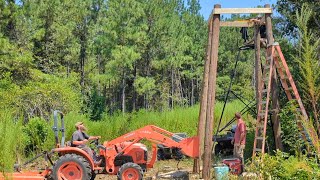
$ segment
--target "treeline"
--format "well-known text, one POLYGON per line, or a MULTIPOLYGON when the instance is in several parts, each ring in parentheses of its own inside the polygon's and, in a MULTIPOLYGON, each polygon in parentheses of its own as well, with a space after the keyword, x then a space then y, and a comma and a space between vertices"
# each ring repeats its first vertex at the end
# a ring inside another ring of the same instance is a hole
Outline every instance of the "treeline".
MULTIPOLYGON (((22 117, 26 120, 32 117, 42 117, 46 119, 50 117, 52 109, 59 109, 65 112, 74 111, 89 114, 91 119, 96 120, 100 119, 103 113, 130 112, 141 109, 162 110, 179 106, 191 106, 199 102, 203 72, 203 66, 207 41, 207 22, 199 12, 200 8, 199 0, 151 0, 78 0, 72 1, 66 0, 52 1, 24 0, 20 1, 2 0, 0 4, 0 61, 0 103, 2 107, 9 108, 16 117, 22 117)), ((223 99, 224 90, 227 86, 233 64, 240 35, 239 30, 230 28, 222 31, 220 62, 218 82, 221 86, 218 92, 218 98, 223 99)), ((247 70, 241 71, 236 75, 243 78, 238 81, 236 89, 244 89, 250 97, 252 58, 246 53, 242 56, 249 60, 239 64, 247 70)))
POLYGON ((66 112, 73 110, 91 114, 91 119, 99 119, 102 112, 113 113, 117 111, 128 112, 142 108, 159 110, 184 105, 194 105, 198 100, 202 74, 202 66, 205 53, 206 35, 206 22, 199 12, 200 8, 198 0, 171 0, 167 1, 157 0, 77 0, 73 1, 65 0, 52 1, 26 0, 19 1, 9 0, 1 0, 0 5, 0 79, 0 92, 1 105, 15 109, 17 116, 23 116, 27 118, 37 116, 48 118, 52 109, 59 109, 66 112))
MULTIPOLYGON (((0 106, 11 112, 14 117, 28 119, 34 117, 50 118, 53 109, 58 109, 66 113, 72 111, 90 115, 91 120, 99 120, 103 114, 125 113, 143 109, 160 111, 179 106, 191 106, 199 102, 207 40, 207 22, 200 13, 199 0, 76 0, 72 1, 66 0, 51 1, 47 0, 0 0, 0 106)), ((305 0, 298 3, 290 0, 278 0, 276 8, 282 16, 273 19, 275 38, 281 45, 291 67, 307 108, 313 117, 318 120, 320 90, 318 74, 320 66, 311 66, 319 62, 319 50, 303 47, 318 46, 316 41, 319 37, 319 9, 309 0, 305 0), (311 8, 307 24, 296 23, 296 10, 300 10, 304 2, 311 8), (311 52, 311 56, 303 56, 311 52), (296 57, 292 62, 292 57, 296 57)), ((221 28, 219 48, 217 99, 223 101, 225 93, 228 88, 239 46, 243 43, 239 28, 221 28)), ((243 51, 240 55, 232 90, 246 99, 251 100, 254 96, 254 51, 243 51)), ((239 19, 239 15, 233 17, 227 19, 239 19)), ((252 38, 253 33, 250 29, 249 34, 252 38)), ((229 99, 236 99, 233 95, 229 99)))

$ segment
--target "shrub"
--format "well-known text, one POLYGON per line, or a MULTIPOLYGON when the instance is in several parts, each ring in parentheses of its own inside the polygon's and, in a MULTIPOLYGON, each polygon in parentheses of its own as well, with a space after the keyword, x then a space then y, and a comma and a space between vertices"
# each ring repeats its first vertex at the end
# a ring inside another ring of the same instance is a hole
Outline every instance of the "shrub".
POLYGON ((294 154, 302 151, 300 151, 303 147, 304 143, 301 137, 298 126, 297 125, 297 117, 298 117, 296 109, 297 108, 293 101, 289 101, 284 108, 282 108, 279 114, 281 122, 281 128, 282 132, 281 136, 283 144, 284 144, 285 150, 287 152, 294 154))
POLYGON ((285 179, 283 180, 290 179, 298 179, 296 180, 305 179, 319 179, 320 175, 320 169, 318 165, 317 167, 316 159, 305 157, 301 158, 294 156, 288 154, 280 151, 276 151, 274 156, 269 156, 271 155, 266 154, 256 157, 253 161, 248 163, 246 169, 248 172, 252 172, 257 173, 263 176, 263 179, 285 179))
POLYGON ((22 129, 24 136, 24 142, 26 146, 25 148, 27 156, 28 155, 30 155, 30 153, 34 152, 38 153, 44 150, 44 145, 48 137, 49 132, 50 128, 48 123, 44 120, 39 118, 32 118, 22 129))
MULTIPOLYGON (((80 111, 82 106, 80 90, 77 79, 73 77, 65 78, 52 75, 43 74, 43 73, 36 70, 32 70, 31 74, 34 81, 30 81, 23 86, 18 86, 12 85, 7 87, 0 92, 0 106, 7 106, 11 108, 13 116, 18 117, 23 117, 27 120, 34 117, 40 117, 49 120, 52 114, 52 109, 58 109, 66 113, 73 111, 80 111)), ((0 81, 0 86, 5 86, 1 84, 9 83, 5 81, 0 81)))

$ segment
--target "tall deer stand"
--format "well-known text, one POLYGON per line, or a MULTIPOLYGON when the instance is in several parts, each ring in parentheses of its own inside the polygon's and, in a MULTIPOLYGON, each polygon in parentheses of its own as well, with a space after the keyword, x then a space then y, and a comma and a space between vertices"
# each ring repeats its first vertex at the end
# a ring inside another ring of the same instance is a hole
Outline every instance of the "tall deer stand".
POLYGON ((309 120, 296 86, 280 47, 278 43, 274 43, 271 18, 272 10, 268 3, 262 8, 221 8, 221 5, 216 4, 208 21, 208 41, 203 79, 203 83, 200 108, 198 130, 198 134, 200 141, 199 151, 200 153, 199 159, 195 160, 194 165, 194 172, 200 172, 200 164, 202 164, 202 179, 209 180, 210 176, 212 148, 212 136, 214 121, 214 111, 218 53, 220 27, 254 27, 255 71, 254 69, 255 79, 255 86, 257 110, 257 117, 253 151, 253 157, 258 153, 265 153, 266 132, 268 116, 271 112, 271 118, 275 140, 276 149, 283 149, 280 136, 280 122, 278 117, 279 107, 279 98, 278 83, 281 83, 288 100, 295 101, 297 105, 296 109, 297 115, 297 124, 302 137, 306 143, 308 151, 312 147, 319 156, 320 150, 319 139, 315 130, 309 120), (264 18, 259 18, 239 21, 225 22, 220 21, 220 14, 264 14, 264 18), (266 55, 265 62, 261 70, 260 26, 265 24, 266 30, 266 55))
MULTIPOLYGON (((259 27, 262 23, 266 23, 268 43, 273 43, 272 40, 273 40, 271 19, 272 10, 268 4, 263 8, 221 8, 221 4, 215 4, 212 12, 208 21, 208 41, 206 53, 205 67, 204 70, 202 91, 200 107, 198 130, 198 135, 200 139, 200 154, 199 159, 195 160, 194 165, 194 172, 200 172, 200 165, 202 162, 202 178, 206 180, 210 179, 211 160, 212 148, 212 136, 214 121, 215 92, 216 86, 217 65, 220 27, 255 27, 255 41, 258 42, 255 46, 255 56, 256 94, 257 104, 259 104, 260 98, 259 97, 261 73, 260 64, 260 50, 259 27), (220 14, 264 14, 264 21, 255 21, 249 20, 226 22, 220 21, 220 14)), ((273 122, 275 124, 279 123, 277 113, 279 109, 278 105, 276 103, 273 107, 274 111, 273 122)), ((276 148, 281 148, 281 143, 280 138, 276 139, 276 144, 280 145, 276 148)), ((273 102, 277 102, 277 96, 275 92, 273 92, 273 102)), ((275 133, 279 133, 279 125, 274 130, 275 133)), ((275 137, 280 137, 279 134, 275 137)))

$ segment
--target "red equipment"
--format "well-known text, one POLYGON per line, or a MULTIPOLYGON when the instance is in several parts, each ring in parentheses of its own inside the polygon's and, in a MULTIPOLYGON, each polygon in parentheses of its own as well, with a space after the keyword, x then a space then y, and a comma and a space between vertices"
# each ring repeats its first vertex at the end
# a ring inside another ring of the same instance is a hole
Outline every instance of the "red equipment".
MULTIPOLYGON (((49 167, 40 173, 26 172, 20 172, 6 175, 15 180, 30 179, 37 179, 52 178, 56 180, 71 180, 94 179, 96 174, 96 173, 117 175, 118 179, 125 180, 129 179, 136 180, 142 179, 144 173, 148 168, 152 168, 157 158, 157 144, 162 144, 168 147, 172 147, 179 148, 183 154, 192 158, 197 158, 199 155, 199 140, 197 136, 189 138, 182 138, 170 132, 155 126, 149 125, 121 136, 113 140, 104 142, 103 145, 96 145, 99 150, 99 155, 103 160, 100 166, 94 165, 94 160, 84 151, 76 147, 64 146, 64 127, 63 114, 55 110, 54 115, 55 122, 54 126, 57 148, 53 149, 50 153, 45 153, 46 157, 52 165, 52 168, 49 167), (148 162, 148 155, 147 148, 144 144, 138 143, 143 139, 152 142, 152 157, 148 162), (61 117, 61 128, 58 130, 62 131, 62 136, 61 145, 58 141, 57 113, 60 113, 61 117), (54 164, 49 156, 54 153, 58 153, 59 158, 54 164), (177 142, 171 138, 174 137, 179 139, 182 141, 177 142)), ((0 180, 4 179, 4 177, 0 175, 0 180)))
POLYGON ((240 159, 236 158, 232 158, 230 159, 225 159, 221 162, 224 164, 228 166, 230 170, 231 173, 235 175, 240 175, 242 172, 242 163, 240 159))

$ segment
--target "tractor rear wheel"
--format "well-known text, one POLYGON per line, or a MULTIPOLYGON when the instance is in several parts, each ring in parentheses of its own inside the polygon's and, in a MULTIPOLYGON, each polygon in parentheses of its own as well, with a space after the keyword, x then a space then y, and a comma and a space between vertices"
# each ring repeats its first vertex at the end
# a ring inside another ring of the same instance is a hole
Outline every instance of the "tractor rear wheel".
POLYGON ((141 167, 138 164, 129 162, 130 163, 127 163, 123 164, 120 168, 117 176, 118 180, 142 180, 143 176, 143 172, 141 167))
POLYGON ((67 154, 65 155, 60 157, 56 162, 53 168, 53 173, 52 171, 53 179, 58 180, 90 180, 92 177, 92 170, 90 165, 87 161, 86 159, 79 155, 73 154, 67 154))

